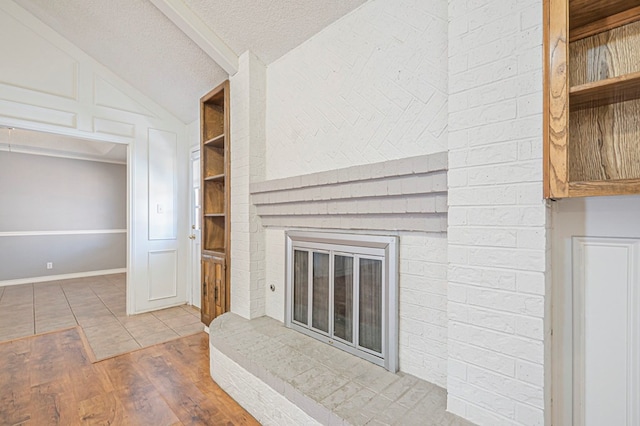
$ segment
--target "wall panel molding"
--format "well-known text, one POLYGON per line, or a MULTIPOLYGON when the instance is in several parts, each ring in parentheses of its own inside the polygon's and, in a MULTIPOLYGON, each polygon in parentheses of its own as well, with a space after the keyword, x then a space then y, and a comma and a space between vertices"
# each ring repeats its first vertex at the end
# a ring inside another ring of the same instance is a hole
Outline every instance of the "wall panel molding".
POLYGON ((638 425, 640 420, 640 321, 640 240, 628 238, 573 237, 573 348, 574 352, 573 395, 574 419, 578 425, 614 424, 624 426, 638 425))
POLYGON ((155 250, 148 252, 149 284, 148 300, 153 301, 177 297, 177 250, 155 250))
POLYGON ((176 210, 177 202, 177 137, 175 133, 154 129, 149 129, 148 162, 148 193, 149 215, 149 240, 172 240, 177 238, 177 214, 176 210))

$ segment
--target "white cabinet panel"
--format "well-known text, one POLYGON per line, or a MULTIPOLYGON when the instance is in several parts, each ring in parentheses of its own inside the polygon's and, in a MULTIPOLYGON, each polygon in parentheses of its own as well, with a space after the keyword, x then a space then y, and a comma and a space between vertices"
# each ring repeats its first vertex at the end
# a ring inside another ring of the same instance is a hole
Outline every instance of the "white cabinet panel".
POLYGON ((574 397, 575 417, 577 425, 593 426, 606 425, 635 426, 639 424, 640 388, 640 281, 638 271, 640 260, 640 240, 617 238, 578 237, 573 239, 574 280, 573 284, 574 304, 574 349, 575 353, 574 374, 574 397))

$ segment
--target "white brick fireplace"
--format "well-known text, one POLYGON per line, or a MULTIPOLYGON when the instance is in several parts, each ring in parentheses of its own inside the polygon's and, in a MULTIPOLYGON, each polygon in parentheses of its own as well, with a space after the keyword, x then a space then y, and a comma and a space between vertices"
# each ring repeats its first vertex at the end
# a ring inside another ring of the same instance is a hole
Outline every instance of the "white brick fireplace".
POLYGON ((252 201, 266 231, 266 288, 273 286, 274 291, 267 290, 266 308, 267 314, 281 321, 285 321, 285 231, 292 230, 331 232, 336 234, 385 235, 397 236, 399 242, 398 271, 399 345, 398 356, 400 370, 441 386, 446 386, 447 361, 446 344, 447 340, 446 245, 447 211, 446 176, 446 153, 438 153, 347 168, 255 183, 251 185, 252 201))

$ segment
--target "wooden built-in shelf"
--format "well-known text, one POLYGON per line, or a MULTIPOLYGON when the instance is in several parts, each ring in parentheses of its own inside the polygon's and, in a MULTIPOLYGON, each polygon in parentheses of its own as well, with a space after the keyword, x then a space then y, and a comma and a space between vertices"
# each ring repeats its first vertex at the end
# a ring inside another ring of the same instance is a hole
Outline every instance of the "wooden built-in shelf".
POLYGON ((223 181, 225 176, 223 172, 222 174, 218 174, 204 177, 204 181, 223 181))
POLYGON ((218 135, 203 142, 203 145, 218 148, 223 148, 224 146, 225 135, 223 134, 218 135))
POLYGON ((601 22, 608 18, 619 14, 628 13, 638 6, 640 6, 640 0, 569 0, 569 23, 571 31, 595 22, 601 22))
POLYGON ((555 199, 569 197, 640 194, 640 0, 546 0, 544 11, 544 111, 544 196, 555 199))
POLYGON ((230 216, 230 155, 229 157, 230 137, 229 80, 215 88, 200 99, 201 119, 201 169, 202 233, 202 283, 201 316, 202 322, 208 326, 212 320, 230 309, 230 216))
POLYGON ((640 179, 621 179, 617 180, 601 181, 577 182, 569 182, 569 192, 571 197, 578 197, 598 195, 630 195, 640 193, 640 179))
POLYGON ((594 107, 636 99, 640 99, 640 72, 636 72, 629 74, 575 86, 570 88, 570 106, 571 110, 576 110, 584 108, 594 107))
POLYGON ((606 15, 598 20, 590 22, 580 27, 571 27, 570 32, 569 41, 572 42, 601 33, 640 20, 640 6, 637 6, 612 15, 606 15))

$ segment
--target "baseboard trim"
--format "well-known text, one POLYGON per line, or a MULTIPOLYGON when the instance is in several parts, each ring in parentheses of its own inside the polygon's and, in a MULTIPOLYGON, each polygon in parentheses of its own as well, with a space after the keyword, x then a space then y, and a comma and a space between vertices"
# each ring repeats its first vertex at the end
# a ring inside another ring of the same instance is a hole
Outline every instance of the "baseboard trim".
POLYGON ((76 273, 65 274, 34 277, 0 281, 0 286, 7 286, 34 283, 80 278, 112 274, 121 273, 126 273, 126 268, 120 268, 116 269, 91 271, 76 273))

